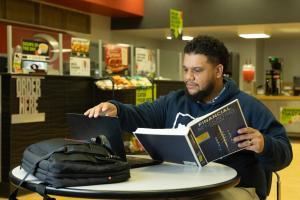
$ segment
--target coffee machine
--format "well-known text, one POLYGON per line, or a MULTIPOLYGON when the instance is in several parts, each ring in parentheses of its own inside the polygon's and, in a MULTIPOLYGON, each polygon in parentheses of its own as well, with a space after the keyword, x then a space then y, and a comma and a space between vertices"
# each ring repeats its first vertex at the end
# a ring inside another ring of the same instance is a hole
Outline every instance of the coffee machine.
POLYGON ((293 79, 293 86, 294 94, 295 96, 299 96, 300 94, 300 76, 294 76, 293 79))
POLYGON ((270 56, 268 59, 270 64, 271 64, 271 70, 266 70, 266 77, 265 90, 265 94, 268 95, 280 95, 281 93, 281 78, 282 64, 279 58, 274 56, 270 56))

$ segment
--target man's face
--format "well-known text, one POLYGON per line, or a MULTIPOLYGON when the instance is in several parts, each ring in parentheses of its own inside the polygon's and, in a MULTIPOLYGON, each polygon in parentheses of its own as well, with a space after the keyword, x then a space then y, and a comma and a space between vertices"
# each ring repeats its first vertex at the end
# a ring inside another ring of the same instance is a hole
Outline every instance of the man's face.
POLYGON ((207 97, 212 94, 213 90, 214 90, 217 79, 221 76, 222 76, 222 71, 223 67, 220 65, 215 65, 209 62, 208 61, 207 56, 206 56, 202 54, 196 54, 193 53, 184 55, 183 64, 184 81, 186 85, 186 89, 188 93, 190 96, 200 98, 199 100, 205 99, 207 97), (222 67, 221 72, 220 70, 220 66, 222 67))

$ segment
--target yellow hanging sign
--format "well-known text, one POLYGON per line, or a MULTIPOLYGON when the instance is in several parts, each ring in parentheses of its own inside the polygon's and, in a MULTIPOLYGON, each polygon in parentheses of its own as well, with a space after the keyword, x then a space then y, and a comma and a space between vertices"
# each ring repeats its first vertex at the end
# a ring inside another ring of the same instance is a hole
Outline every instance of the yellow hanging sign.
POLYGON ((181 39, 183 34, 183 12, 178 10, 172 9, 170 9, 170 27, 172 35, 172 38, 179 39, 181 39))

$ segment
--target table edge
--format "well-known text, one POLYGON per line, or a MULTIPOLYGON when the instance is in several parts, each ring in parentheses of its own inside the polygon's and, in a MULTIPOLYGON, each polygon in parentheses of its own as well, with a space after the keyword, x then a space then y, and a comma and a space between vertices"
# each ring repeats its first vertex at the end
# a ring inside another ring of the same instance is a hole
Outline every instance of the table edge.
MULTIPOLYGON (((155 198, 159 197, 163 198, 168 197, 172 198, 173 197, 177 197, 194 196, 199 194, 204 195, 220 191, 238 185, 240 181, 240 177, 237 175, 231 179, 221 183, 213 184, 207 186, 203 186, 180 189, 160 190, 134 191, 107 191, 103 190, 101 191, 76 189, 62 188, 57 189, 52 187, 46 187, 46 193, 50 195, 64 196, 69 197, 74 197, 97 198, 142 198, 140 197, 147 198, 155 198)), ((31 191, 36 192, 36 188, 34 187, 38 184, 25 181, 21 186, 21 187, 31 191)), ((9 176, 10 182, 16 186, 22 181, 15 177, 10 170, 9 176)))

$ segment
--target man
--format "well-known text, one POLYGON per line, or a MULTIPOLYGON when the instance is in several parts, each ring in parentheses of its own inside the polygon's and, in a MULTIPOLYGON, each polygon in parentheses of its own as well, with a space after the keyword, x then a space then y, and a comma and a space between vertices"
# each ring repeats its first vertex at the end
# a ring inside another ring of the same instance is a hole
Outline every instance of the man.
POLYGON ((269 110, 259 101, 253 97, 239 90, 234 82, 230 79, 223 77, 223 73, 226 69, 228 64, 228 51, 222 42, 214 38, 206 36, 198 36, 186 44, 184 51, 183 68, 184 74, 185 90, 180 90, 169 94, 159 99, 152 103, 147 103, 137 106, 129 105, 114 101, 102 103, 86 111, 84 114, 90 117, 97 117, 101 115, 116 116, 120 118, 121 124, 123 129, 130 132, 135 131, 137 127, 164 128, 176 127, 180 124, 186 124, 194 118, 197 118, 214 110, 234 99, 239 99, 239 101, 249 127, 238 130, 238 136, 234 138, 240 148, 245 147, 245 150, 238 152, 217 161, 235 169, 241 178, 238 187, 228 189, 210 196, 210 199, 265 199, 269 192, 269 184, 271 172, 280 170, 289 165, 292 159, 292 150, 284 128, 275 118, 269 110))

